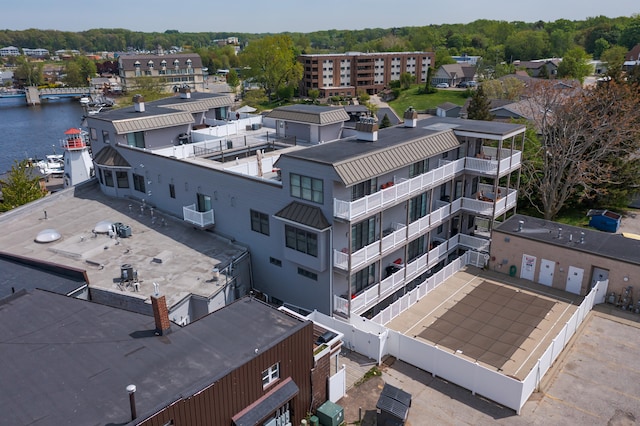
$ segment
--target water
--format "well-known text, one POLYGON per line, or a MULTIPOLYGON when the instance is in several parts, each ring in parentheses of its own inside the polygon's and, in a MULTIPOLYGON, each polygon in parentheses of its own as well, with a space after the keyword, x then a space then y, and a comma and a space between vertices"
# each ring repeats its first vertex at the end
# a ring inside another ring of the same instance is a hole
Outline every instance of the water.
POLYGON ((62 99, 44 102, 39 106, 27 106, 24 98, 8 99, 0 99, 0 174, 10 169, 16 160, 20 161, 26 158, 40 158, 53 153, 61 154, 60 142, 64 137, 64 132, 73 127, 81 127, 84 111, 77 99, 62 99))

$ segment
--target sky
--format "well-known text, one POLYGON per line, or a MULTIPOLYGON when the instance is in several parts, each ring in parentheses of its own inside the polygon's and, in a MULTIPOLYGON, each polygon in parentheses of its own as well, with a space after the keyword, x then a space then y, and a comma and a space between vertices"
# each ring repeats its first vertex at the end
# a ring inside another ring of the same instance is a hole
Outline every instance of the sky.
POLYGON ((226 32, 253 33, 310 32, 334 29, 343 30, 355 30, 367 28, 387 28, 462 23, 467 23, 480 19, 533 22, 539 21, 550 22, 558 19, 579 20, 602 15, 610 18, 640 14, 640 2, 636 0, 487 0, 483 1, 469 0, 446 1, 421 0, 239 0, 222 2, 214 0, 155 0, 115 1, 67 0, 60 2, 49 0, 7 1, 2 7, 0 17, 0 30, 46 29, 75 32, 98 28, 121 28, 143 32, 163 32, 167 30, 177 30, 181 32, 226 32))

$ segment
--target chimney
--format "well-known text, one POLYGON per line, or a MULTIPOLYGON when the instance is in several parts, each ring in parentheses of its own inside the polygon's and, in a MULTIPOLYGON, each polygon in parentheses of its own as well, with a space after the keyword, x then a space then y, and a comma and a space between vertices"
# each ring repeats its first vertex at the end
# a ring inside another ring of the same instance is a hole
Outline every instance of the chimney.
POLYGON ((371 117, 364 117, 359 120, 356 124, 356 133, 357 139, 362 141, 373 142, 377 141, 379 125, 375 122, 375 118, 371 117))
POLYGON ((405 111, 404 116, 404 127, 408 127, 415 128, 417 125, 417 121, 418 115, 416 110, 411 106, 405 111))
POLYGON ((156 330, 155 328, 156 335, 165 335, 171 333, 171 324, 169 318, 169 314, 166 302, 166 299, 164 295, 163 296, 151 295, 152 308, 154 316, 156 330))
POLYGON ((134 95, 133 100, 134 108, 136 112, 145 112, 144 98, 141 94, 138 94, 134 95))
POLYGON ((191 97, 191 91, 189 87, 181 87, 179 90, 181 100, 182 99, 190 99, 191 97))

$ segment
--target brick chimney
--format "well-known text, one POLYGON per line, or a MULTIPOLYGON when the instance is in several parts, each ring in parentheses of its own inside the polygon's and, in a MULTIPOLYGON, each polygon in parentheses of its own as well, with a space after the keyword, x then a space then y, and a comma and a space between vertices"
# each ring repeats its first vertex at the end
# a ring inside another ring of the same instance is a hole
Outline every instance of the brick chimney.
POLYGON ((156 335, 165 335, 171 333, 171 323, 169 319, 169 314, 166 302, 165 295, 161 296, 151 296, 152 307, 155 321, 156 335))
POLYGON ((188 87, 181 87, 179 88, 180 98, 183 99, 190 99, 191 97, 191 89, 188 87))
POLYGON ((145 112, 144 97, 139 94, 135 94, 133 98, 133 102, 134 108, 136 112, 145 112))
POLYGON ((418 116, 417 111, 410 106, 405 112, 404 115, 404 127, 410 127, 415 128, 417 125, 417 120, 418 116))
POLYGON ((379 127, 375 120, 375 118, 371 117, 362 117, 360 121, 356 123, 356 135, 358 140, 364 141, 373 142, 377 141, 378 137, 378 131, 379 127))

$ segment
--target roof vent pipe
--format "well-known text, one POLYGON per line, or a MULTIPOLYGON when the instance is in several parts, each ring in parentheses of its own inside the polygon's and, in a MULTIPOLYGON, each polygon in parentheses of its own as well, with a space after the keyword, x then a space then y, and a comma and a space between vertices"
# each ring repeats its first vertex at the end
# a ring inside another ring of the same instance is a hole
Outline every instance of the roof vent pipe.
POLYGON ((136 419, 137 415, 136 410, 135 398, 136 386, 132 384, 131 384, 126 387, 127 393, 128 391, 129 396, 131 415, 131 419, 132 421, 136 419))
POLYGON ((518 227, 517 232, 521 232, 523 229, 524 222, 523 220, 519 220, 518 223, 518 227))
POLYGON ((561 239, 562 235, 562 229, 560 226, 558 229, 558 233, 557 238, 560 239, 561 239))
POLYGON ((580 232, 580 243, 583 244, 584 244, 585 240, 585 234, 584 232, 580 232))

